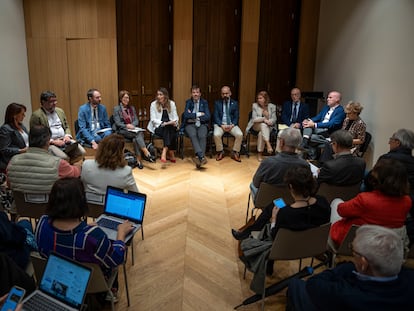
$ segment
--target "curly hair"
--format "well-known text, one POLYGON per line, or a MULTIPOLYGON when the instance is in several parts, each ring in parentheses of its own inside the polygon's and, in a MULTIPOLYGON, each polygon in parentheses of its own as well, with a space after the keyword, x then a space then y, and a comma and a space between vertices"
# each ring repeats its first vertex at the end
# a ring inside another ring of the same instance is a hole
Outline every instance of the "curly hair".
POLYGON ((316 194, 318 186, 316 181, 312 174, 311 170, 309 166, 296 166, 287 170, 284 177, 284 182, 288 185, 290 185, 295 193, 303 195, 304 197, 308 197, 316 194))
POLYGON ((107 168, 113 170, 117 169, 119 167, 123 167, 127 165, 124 155, 125 140, 123 136, 118 134, 111 134, 100 141, 99 144, 95 159, 98 164, 98 168, 107 168))
POLYGON ((48 204, 46 210, 46 214, 52 219, 66 219, 81 218, 87 214, 88 209, 84 187, 82 182, 79 178, 71 177, 59 179, 54 183, 51 191, 48 204))

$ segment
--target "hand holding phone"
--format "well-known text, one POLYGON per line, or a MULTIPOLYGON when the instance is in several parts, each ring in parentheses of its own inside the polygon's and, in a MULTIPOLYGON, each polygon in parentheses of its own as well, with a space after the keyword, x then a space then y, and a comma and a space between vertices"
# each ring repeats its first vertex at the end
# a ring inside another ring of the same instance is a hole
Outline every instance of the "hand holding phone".
POLYGON ((15 311, 18 306, 18 305, 22 300, 25 294, 25 289, 21 288, 17 286, 14 286, 10 291, 1 309, 1 311, 15 311))
POLYGON ((278 198, 274 200, 273 199, 274 206, 278 207, 280 209, 285 207, 286 205, 286 204, 283 199, 284 198, 278 198))

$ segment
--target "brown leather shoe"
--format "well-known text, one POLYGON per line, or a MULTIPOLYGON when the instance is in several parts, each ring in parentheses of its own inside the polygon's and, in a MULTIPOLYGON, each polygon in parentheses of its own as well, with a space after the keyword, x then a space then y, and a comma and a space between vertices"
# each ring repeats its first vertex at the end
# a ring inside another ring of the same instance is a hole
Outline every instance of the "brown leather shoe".
POLYGON ((216 161, 219 161, 223 159, 224 155, 223 151, 219 152, 218 152, 216 156, 216 161))
POLYGON ((231 158, 236 161, 239 162, 241 162, 240 156, 238 152, 233 151, 231 158))

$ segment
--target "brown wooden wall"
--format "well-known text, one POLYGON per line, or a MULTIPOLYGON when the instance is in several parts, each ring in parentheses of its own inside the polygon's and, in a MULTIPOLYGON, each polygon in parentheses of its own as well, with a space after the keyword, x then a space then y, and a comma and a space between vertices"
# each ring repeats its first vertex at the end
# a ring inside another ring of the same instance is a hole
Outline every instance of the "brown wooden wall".
MULTIPOLYGON (((86 101, 86 90, 92 87, 100 89, 103 103, 107 106, 109 113, 117 102, 118 82, 116 42, 116 11, 115 0, 24 0, 24 4, 30 83, 33 111, 39 107, 39 95, 42 90, 51 89, 57 93, 59 104, 65 111, 72 125, 77 116, 78 107, 86 101)), ((192 80, 192 30, 193 0, 173 0, 173 92, 179 113, 183 111, 185 99, 189 97, 189 90, 192 80)), ((247 114, 255 97, 258 36, 259 32, 260 0, 243 0, 242 17, 241 42, 240 46, 239 99, 241 106, 240 125, 243 130, 247 122, 247 114)), ((307 90, 311 90, 313 86, 320 0, 302 0, 297 73, 297 83, 307 90)))

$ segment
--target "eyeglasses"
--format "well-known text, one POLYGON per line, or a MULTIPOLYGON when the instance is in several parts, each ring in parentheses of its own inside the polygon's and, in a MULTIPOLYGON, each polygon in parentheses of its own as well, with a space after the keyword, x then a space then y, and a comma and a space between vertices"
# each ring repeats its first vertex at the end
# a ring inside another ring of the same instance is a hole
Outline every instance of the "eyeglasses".
POLYGON ((354 257, 355 255, 359 257, 365 257, 365 256, 358 252, 354 250, 352 243, 351 241, 348 245, 348 247, 351 251, 354 257))
POLYGON ((391 137, 390 136, 389 141, 399 141, 399 140, 393 137, 391 137))

